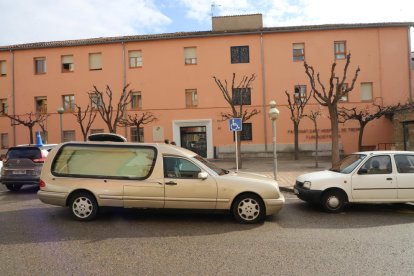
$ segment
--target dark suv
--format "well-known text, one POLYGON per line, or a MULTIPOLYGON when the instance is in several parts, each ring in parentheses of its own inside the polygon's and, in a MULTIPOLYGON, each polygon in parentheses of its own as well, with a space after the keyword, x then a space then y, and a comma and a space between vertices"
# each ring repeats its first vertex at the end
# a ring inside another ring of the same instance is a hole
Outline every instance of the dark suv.
POLYGON ((11 191, 18 191, 24 185, 38 185, 41 171, 44 162, 49 152, 42 146, 17 146, 15 147, 11 147, 7 152, 5 160, 3 162, 3 166, 1 170, 1 182, 11 191))

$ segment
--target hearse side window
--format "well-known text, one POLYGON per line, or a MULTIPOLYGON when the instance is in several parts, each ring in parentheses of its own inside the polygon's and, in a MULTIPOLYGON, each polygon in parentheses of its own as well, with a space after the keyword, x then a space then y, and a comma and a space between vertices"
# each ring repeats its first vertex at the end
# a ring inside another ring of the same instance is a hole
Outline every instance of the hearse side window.
POLYGON ((91 145, 83 145, 69 144, 62 147, 52 163, 52 174, 59 176, 97 177, 98 178, 125 178, 144 179, 148 177, 152 171, 156 158, 156 149, 152 147, 111 146, 91 145))
POLYGON ((194 179, 198 178, 198 174, 201 172, 200 168, 191 162, 185 159, 176 157, 164 157, 164 176, 167 178, 181 178, 194 179))

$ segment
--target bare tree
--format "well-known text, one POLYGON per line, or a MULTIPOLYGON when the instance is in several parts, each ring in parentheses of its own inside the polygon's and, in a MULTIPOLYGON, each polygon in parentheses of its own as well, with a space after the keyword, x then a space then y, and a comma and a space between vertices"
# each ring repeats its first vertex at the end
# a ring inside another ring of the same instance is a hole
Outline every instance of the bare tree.
POLYGON ((11 125, 22 125, 28 128, 29 132, 29 138, 30 144, 34 144, 33 131, 33 127, 37 124, 41 123, 46 120, 49 115, 50 114, 42 113, 34 113, 30 112, 23 115, 10 115, 6 113, 2 112, 1 113, 2 115, 7 117, 11 119, 11 125))
MULTIPOLYGON (((144 125, 148 124, 157 120, 157 118, 150 112, 144 112, 140 115, 139 116, 136 112, 133 116, 129 114, 128 114, 127 118, 120 121, 121 124, 125 126, 131 126, 136 127, 138 133, 141 126, 144 125)), ((138 134, 138 142, 143 142, 145 141, 140 141, 140 137, 138 134)))
MULTIPOLYGON (((256 109, 248 110, 243 108, 245 104, 250 104, 251 92, 251 84, 255 79, 257 75, 253 74, 249 77, 250 76, 243 76, 241 82, 236 85, 236 74, 233 72, 231 84, 231 88, 225 79, 224 83, 214 75, 213 77, 214 80, 221 92, 224 98, 231 108, 231 112, 225 113, 221 113, 222 122, 223 121, 233 118, 241 118, 243 123, 248 121, 254 116, 260 113, 260 111, 256 109)), ((238 160, 239 168, 242 168, 241 152, 240 151, 241 147, 240 132, 237 132, 236 138, 238 142, 237 145, 238 156, 236 157, 238 160)))
POLYGON ((391 114, 400 107, 400 104, 393 106, 382 106, 375 104, 374 105, 377 110, 375 112, 371 112, 368 106, 364 109, 359 109, 355 107, 349 109, 344 107, 338 108, 338 120, 341 124, 349 120, 355 120, 359 122, 360 127, 359 132, 358 143, 358 147, 359 151, 362 151, 362 143, 364 131, 365 128, 368 123, 385 115, 391 114))
POLYGON ((318 103, 328 108, 331 123, 332 137, 332 165, 338 162, 340 158, 339 149, 339 137, 338 104, 339 100, 353 90, 360 71, 359 66, 356 70, 350 85, 345 85, 347 80, 347 75, 351 57, 350 52, 346 57, 346 63, 343 70, 343 77, 338 77, 335 72, 336 66, 336 62, 333 62, 329 80, 329 85, 327 88, 321 81, 319 73, 315 76, 315 71, 313 67, 304 62, 305 72, 309 78, 312 89, 314 92, 314 97, 318 103))
POLYGON ((304 109, 312 95, 312 91, 307 95, 302 95, 299 86, 295 87, 294 95, 290 95, 286 90, 285 93, 288 99, 288 107, 291 113, 290 119, 292 120, 294 128, 294 159, 297 160, 299 159, 299 125, 301 120, 304 116, 304 109))
POLYGON ((105 92, 101 92, 96 86, 93 86, 94 90, 89 93, 89 97, 91 101, 107 126, 110 133, 116 133, 117 126, 120 125, 120 121, 125 118, 125 114, 127 105, 131 102, 131 98, 132 90, 128 90, 129 84, 127 84, 123 89, 121 94, 119 98, 115 101, 113 93, 111 89, 107 84, 105 92))
POLYGON ((319 117, 323 114, 322 113, 320 109, 316 110, 310 110, 310 114, 303 115, 307 117, 313 122, 315 135, 315 168, 318 168, 318 162, 319 144, 319 132, 317 123, 318 117, 319 117))
POLYGON ((97 115, 97 110, 93 110, 89 104, 83 112, 81 107, 75 104, 75 111, 73 114, 76 118, 77 122, 80 126, 83 136, 84 141, 86 141, 90 129, 97 115))

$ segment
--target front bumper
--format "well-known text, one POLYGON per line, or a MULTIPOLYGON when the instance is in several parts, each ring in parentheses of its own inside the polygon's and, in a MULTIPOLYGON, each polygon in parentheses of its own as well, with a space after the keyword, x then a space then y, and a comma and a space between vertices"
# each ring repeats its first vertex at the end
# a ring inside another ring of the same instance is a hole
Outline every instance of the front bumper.
POLYGON ((282 193, 280 193, 280 195, 278 199, 264 199, 264 201, 266 209, 266 216, 272 215, 277 213, 281 210, 285 203, 285 199, 282 193))
POLYGON ((299 199, 312 203, 319 203, 321 198, 322 194, 323 191, 319 190, 313 190, 307 189, 297 185, 295 185, 294 188, 294 193, 299 199))

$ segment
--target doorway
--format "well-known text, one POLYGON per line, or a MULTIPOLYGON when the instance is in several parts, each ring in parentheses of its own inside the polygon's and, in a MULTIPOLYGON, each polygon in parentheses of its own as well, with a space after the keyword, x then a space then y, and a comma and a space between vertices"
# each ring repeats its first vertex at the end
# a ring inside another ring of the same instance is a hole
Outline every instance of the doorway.
POLYGON ((203 157, 207 157, 207 131, 205 126, 187 126, 183 127, 180 127, 180 141, 181 147, 183 147, 192 151, 203 157))

